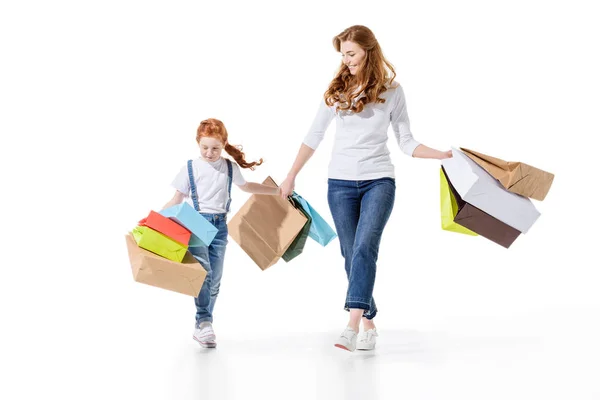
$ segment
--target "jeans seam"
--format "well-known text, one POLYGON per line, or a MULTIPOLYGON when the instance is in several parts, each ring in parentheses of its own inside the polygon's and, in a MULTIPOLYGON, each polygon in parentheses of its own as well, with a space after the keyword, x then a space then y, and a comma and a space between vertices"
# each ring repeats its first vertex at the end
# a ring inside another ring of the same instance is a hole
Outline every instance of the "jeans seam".
POLYGON ((355 300, 357 299, 352 297, 347 297, 346 302, 347 303, 358 303, 365 304, 369 306, 371 302, 369 301, 363 301, 363 299, 359 300, 355 300))

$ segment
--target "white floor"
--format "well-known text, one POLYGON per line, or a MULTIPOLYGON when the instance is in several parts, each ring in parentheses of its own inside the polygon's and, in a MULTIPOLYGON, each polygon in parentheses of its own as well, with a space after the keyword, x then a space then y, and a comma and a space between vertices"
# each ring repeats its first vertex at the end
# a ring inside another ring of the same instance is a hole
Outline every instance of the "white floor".
POLYGON ((169 394, 163 398, 196 399, 200 398, 221 399, 259 398, 266 399, 292 398, 297 399, 449 399, 600 399, 600 352, 598 324, 592 325, 589 321, 598 315, 598 311, 569 310, 567 314, 528 315, 526 319, 478 321, 473 320, 451 321, 431 329, 382 329, 377 351, 350 353, 333 348, 332 342, 337 332, 308 333, 282 336, 263 334, 251 340, 242 340, 225 335, 216 351, 201 350, 189 341, 182 341, 172 348, 173 357, 166 366, 157 360, 163 387, 169 394))
POLYGON ((201 349, 191 337, 189 326, 165 326, 165 321, 158 320, 141 325, 135 317, 112 327, 99 327, 83 337, 69 336, 56 351, 56 358, 46 358, 29 369, 32 379, 23 388, 28 398, 37 398, 45 393, 61 394, 63 398, 184 399, 543 399, 600 399, 600 339, 599 309, 571 308, 543 311, 511 317, 456 317, 428 326, 381 327, 377 350, 370 352, 346 352, 331 345, 339 331, 313 332, 310 326, 298 327, 297 332, 274 333, 257 326, 243 330, 241 325, 220 330, 218 349, 201 349))

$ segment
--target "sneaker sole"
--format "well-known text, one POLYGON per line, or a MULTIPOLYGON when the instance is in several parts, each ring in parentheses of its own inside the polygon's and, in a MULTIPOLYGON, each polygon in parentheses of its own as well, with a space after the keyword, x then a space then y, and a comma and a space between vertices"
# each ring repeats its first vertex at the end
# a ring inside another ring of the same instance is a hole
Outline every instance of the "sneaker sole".
POLYGON ((357 346, 356 350, 367 351, 374 350, 375 348, 375 346, 371 347, 359 347, 357 346))
POLYGON ((201 347, 206 348, 216 348, 217 344, 214 342, 203 342, 198 339, 194 336, 193 339, 200 344, 201 347))
POLYGON ((335 344, 334 346, 338 348, 352 352, 353 350, 350 349, 341 344, 335 344))

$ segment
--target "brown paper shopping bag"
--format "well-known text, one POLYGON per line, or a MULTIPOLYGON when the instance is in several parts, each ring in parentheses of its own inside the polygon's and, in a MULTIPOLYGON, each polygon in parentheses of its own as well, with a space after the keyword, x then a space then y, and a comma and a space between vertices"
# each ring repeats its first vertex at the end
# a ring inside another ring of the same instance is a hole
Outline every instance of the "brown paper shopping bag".
MULTIPOLYGON (((237 243, 260 268, 264 270, 273 265, 280 259, 292 242, 308 221, 306 217, 301 211, 294 207, 290 201, 284 200, 279 196, 253 194, 228 223, 229 236, 237 243)), ((267 177, 263 184, 275 187, 277 186, 271 177, 267 177)))
POLYGON ((495 178, 508 190, 514 193, 541 201, 545 198, 552 184, 555 175, 521 162, 509 162, 464 148, 460 148, 468 157, 487 171, 491 175, 495 178))
POLYGON ((131 233, 126 236, 126 241, 133 277, 135 281, 168 290, 196 297, 199 293, 206 276, 206 271, 200 263, 188 251, 181 262, 173 261, 165 258, 139 247, 131 233))

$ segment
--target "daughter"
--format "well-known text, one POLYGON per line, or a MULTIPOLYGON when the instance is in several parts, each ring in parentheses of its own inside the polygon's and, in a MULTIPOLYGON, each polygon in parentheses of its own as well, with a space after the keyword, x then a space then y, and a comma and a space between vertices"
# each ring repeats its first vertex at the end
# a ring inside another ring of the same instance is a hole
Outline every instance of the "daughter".
POLYGON ((214 239, 208 247, 192 247, 188 249, 208 272, 199 294, 195 299, 196 311, 196 323, 193 337, 203 348, 216 348, 216 337, 212 326, 214 305, 219 292, 220 282, 222 277, 225 252, 228 241, 227 216, 231 200, 231 183, 235 184, 243 191, 256 194, 280 195, 280 188, 246 181, 242 175, 239 167, 254 169, 255 166, 262 164, 262 158, 257 162, 248 163, 241 148, 228 143, 228 133, 223 123, 219 120, 211 118, 201 122, 197 130, 196 140, 199 146, 201 157, 188 161, 187 165, 182 168, 171 184, 176 190, 173 198, 162 208, 164 209, 186 201, 219 230, 214 239), (221 157, 223 149, 236 161, 221 157))

